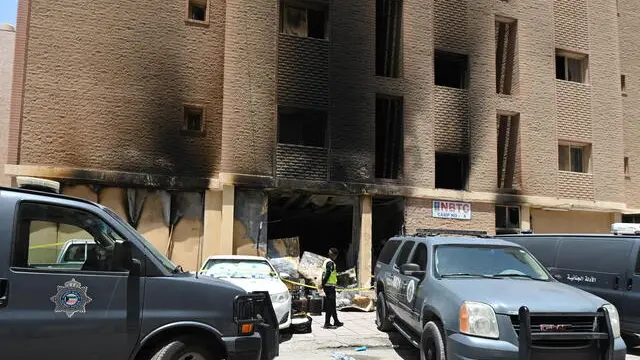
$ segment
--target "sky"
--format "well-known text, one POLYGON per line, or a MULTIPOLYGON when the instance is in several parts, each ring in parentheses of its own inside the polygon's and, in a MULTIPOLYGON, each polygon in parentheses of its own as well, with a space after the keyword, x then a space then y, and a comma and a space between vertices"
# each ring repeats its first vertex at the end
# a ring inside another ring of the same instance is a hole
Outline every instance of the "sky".
POLYGON ((18 0, 0 0, 0 24, 5 23, 15 26, 16 24, 16 16, 17 12, 18 0))

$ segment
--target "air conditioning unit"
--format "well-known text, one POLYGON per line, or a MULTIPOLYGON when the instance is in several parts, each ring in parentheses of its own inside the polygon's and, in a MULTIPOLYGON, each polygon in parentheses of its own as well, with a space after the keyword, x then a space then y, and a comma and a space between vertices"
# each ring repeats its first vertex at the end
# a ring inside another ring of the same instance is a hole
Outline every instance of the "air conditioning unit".
POLYGON ((18 188, 34 190, 42 191, 47 192, 60 193, 60 183, 55 181, 40 178, 30 177, 16 176, 16 183, 18 188))
POLYGON ((611 232, 615 235, 640 235, 640 224, 630 223, 613 223, 611 226, 611 232))

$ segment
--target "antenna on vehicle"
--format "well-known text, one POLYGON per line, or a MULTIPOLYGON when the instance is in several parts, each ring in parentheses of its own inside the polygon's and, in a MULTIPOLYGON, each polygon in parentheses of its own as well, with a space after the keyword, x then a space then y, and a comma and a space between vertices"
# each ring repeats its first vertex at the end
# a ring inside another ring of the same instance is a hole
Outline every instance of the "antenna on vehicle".
POLYGON ((489 238, 487 231, 471 230, 462 230, 440 229, 417 229, 417 233, 413 236, 419 237, 423 237, 445 235, 453 235, 470 236, 474 236, 484 238, 489 238))
POLYGON ((31 177, 17 176, 16 181, 17 187, 23 189, 55 193, 59 193, 61 187, 59 182, 41 178, 31 177))

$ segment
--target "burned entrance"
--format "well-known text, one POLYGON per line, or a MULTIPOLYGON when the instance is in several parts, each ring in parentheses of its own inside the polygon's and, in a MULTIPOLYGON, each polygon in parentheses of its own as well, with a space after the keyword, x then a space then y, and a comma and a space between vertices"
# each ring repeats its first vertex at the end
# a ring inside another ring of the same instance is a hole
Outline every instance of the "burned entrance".
POLYGON ((269 216, 268 235, 269 240, 298 237, 301 256, 306 251, 325 256, 329 248, 334 247, 341 251, 337 262, 338 269, 346 269, 355 265, 349 261, 349 249, 352 242, 353 222, 354 213, 353 209, 354 201, 353 197, 300 193, 277 193, 269 194, 268 212, 269 216))

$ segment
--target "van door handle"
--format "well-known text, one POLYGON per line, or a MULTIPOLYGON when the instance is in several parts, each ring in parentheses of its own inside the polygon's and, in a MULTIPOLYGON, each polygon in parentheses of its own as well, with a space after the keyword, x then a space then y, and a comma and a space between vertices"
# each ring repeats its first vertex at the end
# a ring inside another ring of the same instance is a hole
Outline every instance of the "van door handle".
POLYGON ((619 288, 619 284, 620 278, 621 277, 617 276, 616 275, 613 289, 616 290, 620 289, 619 288))
POLYGON ((9 284, 7 279, 2 278, 1 280, 0 278, 0 308, 5 308, 8 304, 8 300, 9 284))
POLYGON ((627 290, 630 291, 631 291, 633 287, 633 285, 632 281, 633 281, 631 278, 627 280, 627 290))

